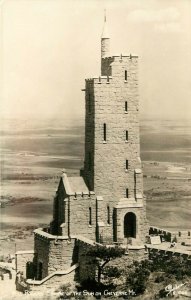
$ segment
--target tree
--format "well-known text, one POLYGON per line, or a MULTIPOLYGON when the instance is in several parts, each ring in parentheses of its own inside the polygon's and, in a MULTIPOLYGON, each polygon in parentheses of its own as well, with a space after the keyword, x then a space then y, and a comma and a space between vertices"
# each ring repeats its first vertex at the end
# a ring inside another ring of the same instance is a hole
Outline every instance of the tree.
POLYGON ((146 288, 147 283, 150 273, 150 265, 149 261, 146 260, 144 261, 139 262, 135 261, 131 268, 126 279, 126 287, 134 292, 136 295, 143 294, 146 288))
MULTIPOLYGON (((120 257, 125 253, 125 249, 116 246, 112 247, 110 247, 97 245, 94 247, 92 247, 92 249, 88 251, 87 255, 93 257, 93 263, 95 263, 98 269, 98 278, 97 276, 98 285, 100 285, 101 281, 101 277, 103 273, 106 266, 110 261, 120 257)), ((111 269, 110 270, 111 272, 111 269)))

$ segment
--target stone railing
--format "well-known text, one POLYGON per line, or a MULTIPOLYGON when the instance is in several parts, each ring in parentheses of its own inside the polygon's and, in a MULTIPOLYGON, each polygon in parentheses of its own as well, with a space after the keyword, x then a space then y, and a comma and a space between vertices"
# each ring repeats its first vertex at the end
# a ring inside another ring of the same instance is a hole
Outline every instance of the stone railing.
POLYGON ((46 277, 41 280, 36 280, 28 279, 26 282, 30 285, 40 285, 51 279, 51 278, 55 276, 66 275, 72 272, 76 269, 78 268, 79 264, 77 263, 66 270, 64 271, 56 271, 52 273, 46 277))
POLYGON ((110 83, 111 79, 112 81, 112 76, 94 76, 96 77, 86 79, 86 81, 94 81, 94 83, 99 84, 106 83, 106 84, 110 83))
POLYGON ((46 277, 41 280, 34 280, 30 279, 26 280, 27 288, 30 292, 43 291, 46 289, 51 289, 52 287, 57 288, 58 288, 63 284, 73 282, 75 277, 76 272, 75 271, 79 266, 79 264, 78 263, 63 271, 56 271, 52 273, 46 277))
POLYGON ((176 238, 177 242, 182 243, 184 242, 185 244, 187 243, 191 244, 191 228, 190 230, 176 231, 171 231, 161 228, 154 226, 150 226, 149 230, 149 234, 160 235, 165 241, 169 241, 170 242, 174 239, 176 238))
POLYGON ((183 259, 190 260, 191 260, 191 252, 186 250, 173 248, 162 248, 156 245, 153 245, 147 244, 146 247, 149 254, 150 259, 154 259, 159 256, 162 258, 166 259, 172 257, 180 257, 180 255, 183 259))
MULTIPOLYGON (((67 240, 69 239, 69 237, 65 235, 66 236, 62 235, 53 235, 48 232, 49 230, 49 228, 43 229, 44 228, 39 228, 34 230, 34 234, 35 234, 42 239, 53 240, 67 240)), ((73 239, 77 238, 75 237, 77 236, 71 236, 70 238, 73 239)))
POLYGON ((89 239, 79 235, 77 235, 76 238, 76 240, 84 243, 88 245, 95 246, 93 245, 97 245, 104 246, 102 244, 95 242, 89 239))

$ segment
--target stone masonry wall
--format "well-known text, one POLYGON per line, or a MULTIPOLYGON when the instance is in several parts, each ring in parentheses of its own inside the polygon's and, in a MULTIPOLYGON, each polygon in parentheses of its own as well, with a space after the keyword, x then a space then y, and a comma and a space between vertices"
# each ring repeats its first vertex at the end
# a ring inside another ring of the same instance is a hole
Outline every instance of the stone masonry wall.
POLYGON ((35 234, 34 243, 34 249, 37 254, 35 257, 35 263, 37 272, 36 277, 37 280, 38 278, 39 273, 39 269, 38 267, 40 262, 41 262, 43 267, 42 270, 42 278, 46 277, 49 273, 48 270, 49 258, 50 240, 41 236, 37 234, 35 234))
POLYGON ((184 230, 185 231, 179 230, 181 231, 175 231, 171 233, 171 239, 174 240, 172 239, 176 238, 178 243, 185 243, 187 245, 191 245, 191 229, 186 231, 184 230))
MULTIPOLYGON (((90 188, 94 190, 96 194, 103 197, 100 219, 107 225, 108 211, 107 206, 110 210, 111 224, 113 224, 113 209, 120 199, 125 198, 128 204, 128 198, 136 198, 137 195, 141 196, 143 194, 142 177, 142 173, 135 171, 141 169, 139 127, 139 105, 138 82, 138 61, 137 57, 112 57, 102 59, 102 74, 107 76, 86 80, 86 111, 85 152, 84 177, 90 188), (104 122, 106 125, 106 141, 104 141, 104 128, 103 130, 104 122), (127 100, 127 111, 124 107, 127 100), (125 71, 127 71, 127 78, 125 78, 125 71)), ((113 238, 113 226, 105 226, 103 230, 107 229, 108 235, 113 238)), ((140 217, 144 219, 146 223, 146 217, 140 217)), ((143 209, 141 214, 146 213, 143 209)))
POLYGON ((31 251, 20 251, 16 252, 15 256, 16 272, 21 271, 19 272, 23 272, 23 275, 26 279, 26 266, 27 262, 32 262, 34 257, 34 250, 29 250, 31 251))
MULTIPOLYGON (((71 195, 64 199, 65 207, 61 211, 65 216, 65 222, 61 224, 61 228, 57 231, 61 234, 58 235, 68 236, 73 235, 81 235, 85 237, 90 239, 95 240, 96 232, 96 201, 95 194, 92 193, 88 194, 76 193, 76 195, 71 195)), ((59 200, 63 202, 63 198, 59 200)))
MULTIPOLYGON (((65 206, 66 204, 64 200, 67 196, 63 183, 62 179, 61 177, 59 184, 58 189, 56 192, 55 199, 54 197, 53 212, 53 220, 50 224, 50 230, 51 234, 60 235, 62 234, 62 230, 61 230, 60 226, 63 222, 67 222, 67 216, 65 212, 66 211, 65 206)), ((67 235, 68 232, 64 234, 67 235)))
POLYGON ((39 234, 35 234, 35 251, 37 254, 35 262, 37 268, 37 272, 36 277, 38 280, 39 270, 39 263, 41 262, 43 267, 42 270, 42 278, 44 278, 52 273, 56 271, 62 270, 66 270, 67 269, 76 262, 75 249, 75 241, 74 239, 68 240, 67 238, 65 239, 49 238, 39 234))
POLYGON ((38 285, 32 285, 34 284, 29 285, 30 289, 30 292, 43 292, 43 291, 47 293, 47 292, 50 288, 51 291, 54 287, 55 290, 62 286, 63 285, 67 283, 73 283, 75 279, 76 272, 74 269, 74 271, 66 275, 56 275, 52 277, 48 280, 43 283, 44 284, 38 285))
POLYGON ((138 100, 137 58, 130 58, 125 57, 121 63, 119 59, 112 63, 113 78, 109 80, 105 78, 90 80, 86 81, 86 121, 85 144, 85 178, 91 182, 93 181, 93 188, 97 195, 107 196, 108 192, 113 195, 113 191, 118 198, 126 197, 126 188, 129 188, 129 197, 134 196, 134 172, 136 168, 141 168, 140 158, 139 135, 138 100), (107 129, 107 142, 103 141, 103 124, 106 123, 107 129), (126 68, 128 72, 127 82, 124 79, 124 74, 126 68), (125 101, 127 101, 128 108, 125 112, 125 101), (129 163, 128 170, 126 170, 126 159, 129 163), (128 140, 126 140, 126 131, 128 131, 128 140), (90 110, 87 106, 91 106, 90 110))
POLYGON ((172 251, 157 249, 148 249, 149 253, 148 251, 149 258, 150 260, 157 261, 157 260, 165 264, 167 260, 174 259, 172 258, 178 257, 176 258, 181 258, 182 261, 186 260, 187 261, 191 259, 191 254, 185 253, 186 254, 180 253, 181 252, 174 250, 176 251, 172 251))
POLYGON ((112 76, 112 71, 111 64, 114 60, 114 57, 104 58, 104 56, 101 60, 101 75, 104 76, 112 76))
POLYGON ((116 240, 119 242, 124 240, 124 218, 127 213, 130 212, 134 213, 136 217, 136 238, 144 244, 146 240, 145 238, 148 233, 148 228, 145 216, 146 216, 146 211, 145 207, 137 207, 139 208, 133 207, 135 208, 119 208, 117 211, 117 231, 116 236, 117 234, 116 240))
POLYGON ((90 195, 92 196, 86 195, 77 195, 76 197, 74 196, 70 197, 70 230, 73 236, 74 235, 80 235, 90 239, 95 240, 96 234, 96 200, 95 195, 90 195), (91 210, 91 221, 90 218, 90 208, 91 210))
POLYGON ((105 80, 100 85, 98 80, 94 80, 95 110, 95 134, 94 189, 98 195, 101 195, 110 202, 116 203, 121 198, 126 197, 126 189, 129 188, 129 198, 134 196, 134 173, 136 168, 140 168, 140 150, 138 108, 138 90, 137 67, 137 59, 124 58, 122 63, 119 59, 112 62, 112 78, 109 83, 105 80), (103 124, 105 123, 107 127, 107 137, 105 142, 103 139, 103 124), (125 69, 127 69, 128 75, 128 79, 126 82, 124 76, 125 69), (128 108, 125 112, 125 101, 127 101, 128 108), (128 139, 126 142, 126 129, 128 132, 128 139), (128 160, 128 169, 126 169, 126 160, 128 160))
POLYGON ((74 239, 68 240, 60 240, 58 239, 50 242, 49 258, 48 269, 48 273, 50 274, 58 270, 65 270, 69 268, 70 266, 74 264, 74 262, 75 258, 73 256, 75 240, 74 239))
POLYGON ((90 191, 94 191, 94 156, 95 136, 95 129, 94 131, 95 125, 95 115, 94 94, 94 84, 93 80, 89 80, 91 81, 86 81, 85 105, 85 109, 86 113, 85 118, 85 150, 84 171, 84 178, 87 185, 90 191))

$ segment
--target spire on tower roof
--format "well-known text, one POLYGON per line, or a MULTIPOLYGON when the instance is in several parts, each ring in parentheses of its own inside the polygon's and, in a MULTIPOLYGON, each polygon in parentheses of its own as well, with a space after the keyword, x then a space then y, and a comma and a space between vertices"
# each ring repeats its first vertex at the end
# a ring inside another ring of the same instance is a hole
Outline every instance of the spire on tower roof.
POLYGON ((107 30, 106 15, 106 8, 104 11, 104 24, 101 38, 105 39, 103 38, 109 38, 108 30, 107 30))

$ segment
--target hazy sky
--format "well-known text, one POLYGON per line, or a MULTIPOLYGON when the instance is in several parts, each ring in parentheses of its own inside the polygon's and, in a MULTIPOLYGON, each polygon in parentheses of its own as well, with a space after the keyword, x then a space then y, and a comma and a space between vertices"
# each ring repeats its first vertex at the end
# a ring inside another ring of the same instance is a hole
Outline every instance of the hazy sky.
POLYGON ((107 19, 111 40, 111 54, 139 54, 140 94, 140 100, 142 116, 148 116, 191 118, 191 0, 98 0, 6 0, 1 2, 1 115, 17 117, 22 116, 35 116, 44 115, 50 117, 82 116, 84 111, 84 93, 80 90, 84 88, 84 79, 100 75, 100 40, 103 24, 104 7, 107 9, 107 19))

